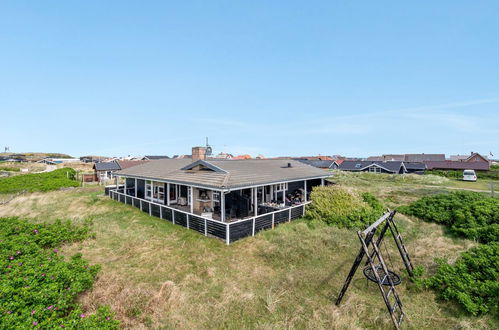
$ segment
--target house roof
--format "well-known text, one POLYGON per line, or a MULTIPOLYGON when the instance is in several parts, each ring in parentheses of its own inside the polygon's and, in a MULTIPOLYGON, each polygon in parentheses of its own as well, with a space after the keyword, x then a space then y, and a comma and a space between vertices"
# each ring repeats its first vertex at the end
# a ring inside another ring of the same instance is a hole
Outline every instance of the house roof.
POLYGON ((94 164, 93 168, 98 171, 115 171, 124 169, 128 168, 142 164, 146 163, 149 161, 131 160, 112 160, 114 161, 106 162, 99 162, 94 164))
POLYGON ((349 171, 361 171, 369 167, 376 166, 384 169, 389 172, 396 173, 400 171, 400 168, 404 166, 404 162, 400 161, 359 161, 345 160, 340 164, 339 169, 349 171))
POLYGON ((438 161, 445 161, 445 154, 427 154, 421 153, 423 154, 406 154, 405 157, 404 161, 409 162, 417 162, 438 161))
POLYGON ((302 159, 298 159, 299 162, 315 167, 325 169, 333 168, 332 167, 335 162, 334 160, 316 160, 302 159))
POLYGON ((475 161, 477 162, 457 161, 453 161, 447 160, 445 161, 433 161, 425 162, 428 169, 436 169, 463 170, 467 169, 480 170, 489 170, 489 163, 487 162, 475 161))
POLYGON ((407 170, 424 170, 426 169, 426 165, 425 163, 417 162, 404 162, 404 164, 407 170))
POLYGON ((99 162, 94 164, 93 168, 97 171, 111 171, 120 170, 121 168, 117 162, 118 161, 113 161, 109 162, 99 162))
POLYGON ((149 162, 146 160, 117 160, 118 163, 121 169, 125 169, 139 165, 149 162))
POLYGON ((406 160, 406 155, 404 154, 385 154, 382 156, 382 160, 387 161, 402 161, 406 160))
POLYGON ((218 160, 198 161, 192 164, 190 159, 163 159, 154 161, 117 172, 116 175, 162 180, 169 182, 196 185, 206 187, 222 189, 229 189, 268 184, 286 181, 293 181, 302 179, 319 178, 325 178, 329 175, 322 170, 293 160, 258 160, 254 159, 250 160, 218 160), (292 167, 287 167, 289 163, 292 167))
POLYGON ((171 157, 164 155, 165 156, 157 155, 147 155, 142 158, 142 159, 153 160, 164 159, 168 159, 171 157))

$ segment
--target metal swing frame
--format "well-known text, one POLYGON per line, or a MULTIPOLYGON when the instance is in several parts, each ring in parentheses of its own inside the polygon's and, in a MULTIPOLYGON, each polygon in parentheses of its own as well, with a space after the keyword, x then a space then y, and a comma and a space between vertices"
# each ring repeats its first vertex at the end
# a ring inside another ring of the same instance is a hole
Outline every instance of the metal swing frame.
POLYGON ((390 229, 395 242, 408 274, 412 278, 414 269, 411 260, 403 242, 402 237, 394 221, 395 210, 386 213, 375 222, 363 231, 357 232, 361 245, 360 251, 355 259, 350 271, 340 292, 336 301, 338 307, 364 257, 367 256, 366 267, 368 264, 374 275, 384 301, 394 325, 396 329, 400 329, 400 327, 405 315, 400 298, 396 290, 393 282, 383 257, 380 251, 380 247, 385 236, 387 230, 390 229), (374 237, 378 228, 382 226, 381 230, 375 242, 374 237), (389 286, 388 291, 382 286, 389 286), (378 259, 379 265, 375 264, 378 259))

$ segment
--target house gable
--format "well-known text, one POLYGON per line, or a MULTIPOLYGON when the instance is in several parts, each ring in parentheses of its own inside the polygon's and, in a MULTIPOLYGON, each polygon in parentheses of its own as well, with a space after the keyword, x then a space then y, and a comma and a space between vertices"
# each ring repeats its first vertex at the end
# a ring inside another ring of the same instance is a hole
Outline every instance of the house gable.
POLYGON ((202 160, 198 160, 198 161, 192 163, 182 168, 181 169, 181 170, 188 171, 203 171, 201 170, 212 171, 218 173, 224 173, 224 174, 228 173, 228 172, 206 161, 202 160))
POLYGON ((488 162, 488 159, 487 159, 483 156, 478 153, 473 153, 472 155, 465 160, 465 162, 488 162))

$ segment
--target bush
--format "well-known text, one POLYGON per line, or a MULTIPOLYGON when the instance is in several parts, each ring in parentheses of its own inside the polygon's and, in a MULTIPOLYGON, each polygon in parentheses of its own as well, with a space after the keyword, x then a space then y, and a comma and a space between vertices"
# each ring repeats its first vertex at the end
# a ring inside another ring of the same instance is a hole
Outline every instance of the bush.
POLYGON ((407 206, 398 207, 400 212, 418 217, 424 220, 431 221, 446 225, 453 232, 463 237, 477 240, 484 243, 497 241, 499 236, 499 200, 479 193, 463 191, 424 197, 417 201, 407 206))
MULTIPOLYGON (((463 170, 426 170, 424 174, 428 174, 440 176, 453 179, 463 179, 463 170)), ((478 179, 482 179, 499 180, 499 165, 491 165, 490 170, 488 171, 476 171, 477 177, 478 179)))
POLYGON ((5 167, 0 167, 0 171, 7 171, 16 172, 20 172, 20 168, 14 167, 9 167, 3 166, 5 167))
POLYGON ((499 242, 494 242, 487 245, 481 245, 462 253, 460 258, 452 265, 448 264, 445 260, 438 260, 439 267, 435 276, 420 282, 426 287, 436 289, 444 300, 455 300, 468 312, 474 315, 489 313, 493 315, 498 315, 499 297, 499 261, 499 242))
POLYGON ((77 295, 90 288, 99 270, 99 266, 90 266, 79 254, 72 256, 67 262, 63 256, 59 255, 56 247, 66 242, 72 242, 84 239, 88 236, 88 227, 79 228, 67 223, 57 222, 53 224, 32 224, 17 218, 0 218, 1 225, 0 232, 0 328, 28 328, 32 327, 49 328, 63 327, 78 328, 103 328, 114 329, 118 327, 118 322, 114 319, 108 307, 101 307, 94 315, 87 315, 75 301, 77 295))
POLYGON ((323 221, 328 224, 349 228, 362 228, 371 223, 381 216, 384 212, 384 208, 380 202, 370 193, 365 193, 361 195, 349 192, 342 188, 333 186, 328 186, 324 187, 315 187, 311 194, 311 198, 313 202, 307 209, 307 217, 311 219, 317 219, 323 221))
POLYGON ((62 168, 51 172, 31 174, 22 175, 0 179, 0 193, 16 193, 24 190, 29 192, 40 191, 47 191, 56 190, 65 187, 75 187, 79 186, 79 182, 75 181, 75 170, 68 168, 62 168))

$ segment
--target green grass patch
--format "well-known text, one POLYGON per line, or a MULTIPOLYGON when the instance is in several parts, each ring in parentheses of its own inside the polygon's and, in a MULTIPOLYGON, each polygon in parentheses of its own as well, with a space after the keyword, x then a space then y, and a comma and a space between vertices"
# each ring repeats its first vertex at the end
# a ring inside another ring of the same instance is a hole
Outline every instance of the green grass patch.
POLYGON ((79 254, 75 254, 68 260, 59 254, 57 247, 64 243, 79 241, 88 237, 89 231, 87 227, 77 227, 67 222, 56 221, 52 224, 33 224, 15 217, 0 218, 0 328, 56 328, 60 327, 75 328, 94 328, 113 329, 118 327, 118 322, 114 319, 108 307, 101 307, 94 315, 87 315, 75 301, 78 295, 91 287, 100 267, 96 265, 91 266, 79 254))
POLYGON ((339 227, 354 228, 362 228, 373 222, 382 215, 385 209, 381 203, 377 200, 375 196, 368 192, 360 194, 348 191, 343 188, 334 186, 315 187, 311 194, 311 198, 313 202, 307 209, 307 218, 312 219, 319 220, 331 225, 335 225, 339 227))
POLYGON ((11 193, 15 193, 23 191, 33 192, 38 191, 48 191, 55 190, 66 187, 75 187, 79 186, 79 182, 75 181, 74 178, 76 171, 70 168, 62 168, 51 172, 32 174, 23 175, 5 178, 0 181, 0 194, 3 193, 7 194, 11 193))

